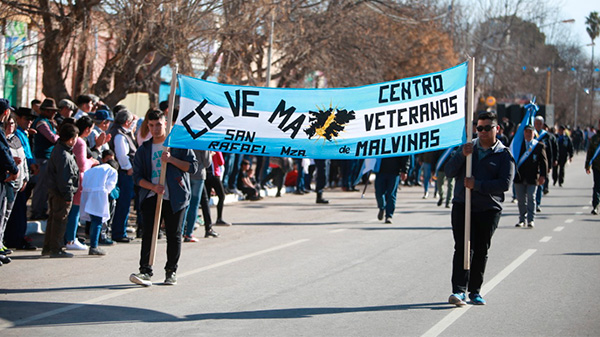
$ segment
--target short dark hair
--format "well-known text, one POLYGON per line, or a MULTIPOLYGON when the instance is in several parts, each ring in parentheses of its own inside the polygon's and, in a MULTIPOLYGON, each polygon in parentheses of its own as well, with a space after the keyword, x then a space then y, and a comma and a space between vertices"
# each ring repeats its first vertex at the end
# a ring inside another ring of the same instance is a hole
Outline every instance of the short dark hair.
POLYGON ((37 99, 33 99, 31 102, 31 104, 32 106, 37 104, 41 104, 42 103, 41 100, 37 99))
POLYGON ((79 97, 78 95, 76 102, 75 102, 77 106, 79 106, 83 104, 88 103, 92 101, 93 101, 92 97, 88 95, 80 95, 79 97))
POLYGON ((113 152, 111 149, 107 149, 102 152, 101 157, 104 158, 108 156, 115 156, 114 150, 113 152))
POLYGON ((59 140, 65 142, 73 138, 78 136, 79 132, 79 129, 75 125, 70 123, 66 123, 61 126, 59 130, 59 140))
POLYGON ((248 160, 244 159, 243 159, 241 163, 241 165, 250 165, 250 162, 248 160))
POLYGON ((490 120, 493 124, 495 121, 496 125, 498 121, 497 117, 497 114, 493 112, 484 112, 480 114, 479 113, 477 120, 490 120))
POLYGON ((159 110, 149 109, 146 114, 145 119, 149 121, 160 120, 158 119, 165 117, 164 112, 163 112, 159 110))
POLYGON ((166 111, 169 107, 169 103, 166 99, 165 101, 161 101, 159 104, 159 109, 162 111, 166 111))
POLYGON ((119 111, 127 109, 126 108, 126 106, 121 104, 114 106, 112 110, 115 115, 119 112, 119 111))
POLYGON ((75 124, 79 130, 80 134, 84 132, 84 130, 94 125, 94 123, 91 117, 87 116, 82 116, 82 117, 78 119, 75 123, 75 124))

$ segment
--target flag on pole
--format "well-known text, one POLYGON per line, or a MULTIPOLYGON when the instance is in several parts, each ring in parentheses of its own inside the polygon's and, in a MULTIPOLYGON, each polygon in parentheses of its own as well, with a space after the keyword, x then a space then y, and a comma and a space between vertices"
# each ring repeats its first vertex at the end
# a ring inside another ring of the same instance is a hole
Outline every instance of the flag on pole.
POLYGON ((535 102, 535 96, 531 102, 525 106, 525 115, 513 137, 512 141, 510 145, 510 150, 516 163, 518 163, 522 146, 524 141, 524 130, 526 125, 533 125, 533 121, 535 116, 539 109, 535 102))

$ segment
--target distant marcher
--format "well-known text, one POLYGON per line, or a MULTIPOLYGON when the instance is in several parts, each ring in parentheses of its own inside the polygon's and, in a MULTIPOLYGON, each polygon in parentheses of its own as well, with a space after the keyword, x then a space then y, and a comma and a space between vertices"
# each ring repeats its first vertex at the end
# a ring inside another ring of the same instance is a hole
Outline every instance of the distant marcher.
MULTIPOLYGON (((600 202, 600 138, 600 134, 596 133, 590 140, 586 156, 585 165, 585 169, 587 174, 593 173, 593 180, 594 182, 592 192, 592 210, 590 214, 597 215, 599 210, 598 209, 600 202)), ((600 120, 598 125, 600 126, 600 120)))
POLYGON ((562 124, 558 128, 557 142, 558 144, 558 154, 557 167, 554 168, 553 175, 553 186, 558 181, 560 188, 563 185, 565 176, 565 166, 567 161, 571 161, 574 154, 573 144, 569 136, 565 132, 566 128, 562 124))
POLYGON ((527 125, 524 129, 524 141, 522 144, 519 159, 517 163, 517 169, 514 181, 514 186, 518 202, 519 220, 516 227, 523 227, 534 228, 534 221, 536 210, 535 194, 538 186, 543 186, 547 176, 548 170, 548 163, 544 142, 533 139, 535 129, 533 125, 527 125))
POLYGON ((436 182, 439 198, 436 206, 440 206, 445 203, 445 208, 450 208, 450 204, 453 196, 454 182, 453 178, 446 177, 445 170, 445 166, 448 159, 454 155, 458 148, 455 147, 444 150, 441 150, 436 163, 436 167, 434 169, 436 182))
POLYGON ((374 170, 376 173, 375 184, 375 193, 378 209, 377 220, 383 220, 385 214, 385 223, 391 224, 396 205, 396 199, 398 187, 401 180, 406 180, 409 162, 408 156, 399 156, 379 159, 374 170))

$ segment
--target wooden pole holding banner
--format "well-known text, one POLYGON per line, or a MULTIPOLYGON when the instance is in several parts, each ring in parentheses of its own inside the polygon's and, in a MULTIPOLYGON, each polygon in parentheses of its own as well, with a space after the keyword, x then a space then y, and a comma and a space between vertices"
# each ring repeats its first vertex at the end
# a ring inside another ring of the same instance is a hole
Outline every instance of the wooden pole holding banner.
MULTIPOLYGON (((474 94, 474 79, 475 61, 472 56, 469 61, 468 68, 467 93, 467 110, 465 114, 466 121, 467 143, 472 143, 473 128, 474 94)), ((465 187, 465 217, 464 240, 464 270, 470 270, 470 243, 471 229, 471 189, 465 187)), ((471 154, 466 157, 466 172, 465 177, 469 179, 472 175, 472 156, 471 154)))
MULTIPOLYGON (((162 193, 157 195, 157 201, 154 220, 151 246, 150 250, 149 265, 153 266, 155 261, 157 241, 161 218, 163 195, 162 193)), ((176 63, 172 70, 172 77, 170 85, 170 90, 168 110, 166 132, 167 136, 169 135, 172 125, 172 118, 174 110, 176 88, 177 84, 177 78, 178 66, 176 63)), ((167 164, 162 163, 165 165, 161 165, 161 170, 159 180, 159 185, 164 185, 166 176, 167 164)), ((163 146, 163 151, 167 151, 169 149, 163 146)))

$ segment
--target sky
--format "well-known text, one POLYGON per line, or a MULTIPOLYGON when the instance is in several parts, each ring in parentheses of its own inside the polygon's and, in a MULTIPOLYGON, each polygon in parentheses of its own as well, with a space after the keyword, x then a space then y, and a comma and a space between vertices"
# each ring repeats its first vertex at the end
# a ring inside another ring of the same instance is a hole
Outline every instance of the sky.
MULTIPOLYGON (((586 45, 591 43, 590 38, 586 31, 585 19, 592 11, 596 11, 600 13, 600 1, 594 0, 569 0, 564 2, 564 4, 561 8, 563 13, 564 19, 575 19, 575 23, 563 25, 570 25, 570 30, 573 32, 574 36, 578 38, 582 45, 586 45)), ((600 38, 597 38, 595 42, 595 55, 600 49, 600 38)), ((585 48, 591 55, 591 46, 585 48)))

